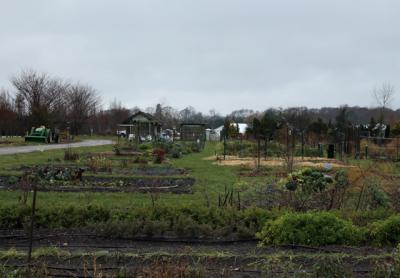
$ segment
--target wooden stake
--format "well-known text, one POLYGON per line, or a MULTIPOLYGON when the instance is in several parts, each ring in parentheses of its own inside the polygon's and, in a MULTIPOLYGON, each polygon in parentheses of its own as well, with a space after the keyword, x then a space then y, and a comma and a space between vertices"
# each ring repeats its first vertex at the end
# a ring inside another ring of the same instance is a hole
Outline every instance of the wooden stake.
POLYGON ((33 197, 31 215, 31 219, 29 235, 29 246, 27 263, 28 265, 28 277, 31 277, 31 263, 32 253, 33 241, 34 223, 35 214, 36 204, 37 189, 36 186, 33 186, 33 197))

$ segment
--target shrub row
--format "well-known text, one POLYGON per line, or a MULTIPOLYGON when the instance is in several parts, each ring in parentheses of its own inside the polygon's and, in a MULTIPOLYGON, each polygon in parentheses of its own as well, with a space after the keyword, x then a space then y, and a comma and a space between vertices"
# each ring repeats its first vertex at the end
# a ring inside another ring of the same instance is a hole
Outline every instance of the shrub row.
POLYGON ((363 227, 355 226, 352 222, 340 218, 333 213, 325 212, 309 212, 307 213, 287 213, 275 219, 268 220, 264 226, 261 232, 257 233, 257 236, 261 241, 263 245, 278 245, 283 244, 306 245, 316 246, 329 245, 361 245, 394 246, 400 243, 400 215, 393 215, 384 220, 375 221, 368 225, 363 227))
MULTIPOLYGON (((121 237, 133 236, 137 234, 144 234, 149 236, 158 235, 163 235, 167 232, 173 232, 176 236, 197 237, 204 237, 227 236, 235 234, 243 238, 254 237, 255 233, 261 229, 264 222, 272 217, 272 213, 258 208, 250 208, 244 211, 228 208, 221 209, 201 207, 202 208, 165 206, 145 207, 140 207, 128 210, 118 209, 109 209, 99 206, 85 206, 79 207, 75 206, 61 207, 52 206, 47 208, 39 208, 36 212, 35 224, 36 228, 78 228, 89 227, 108 236, 121 237)), ((0 208, 0 229, 19 229, 24 228, 28 225, 31 211, 29 206, 13 206, 0 208)))
MULTIPOLYGON (((393 246, 400 243, 400 215, 396 214, 389 216, 385 219, 372 221, 364 226, 355 225, 351 220, 339 217, 340 213, 325 212, 287 213, 280 211, 269 211, 253 207, 240 211, 233 208, 181 207, 167 206, 141 207, 129 209, 110 209, 100 206, 70 206, 64 207, 52 206, 37 209, 35 222, 36 228, 78 228, 89 227, 98 232, 111 237, 129 237, 137 235, 159 236, 172 234, 181 237, 224 237, 234 235, 240 238, 252 238, 256 234, 264 245, 292 244, 317 246, 334 244, 339 245, 364 245, 393 246)), ((0 207, 0 230, 25 228, 29 222, 31 210, 29 206, 17 205, 19 206, 0 207)))

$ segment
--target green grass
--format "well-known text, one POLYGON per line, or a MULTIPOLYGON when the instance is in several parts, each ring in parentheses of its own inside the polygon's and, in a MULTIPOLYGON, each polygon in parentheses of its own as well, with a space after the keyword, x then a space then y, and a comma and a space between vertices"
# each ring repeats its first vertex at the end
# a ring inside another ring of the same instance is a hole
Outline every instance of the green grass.
MULTIPOLYGON (((167 193, 159 194, 157 202, 161 204, 192 205, 202 205, 206 204, 206 194, 211 203, 216 204, 218 201, 218 193, 224 194, 225 186, 228 190, 236 186, 238 179, 238 167, 224 166, 218 166, 213 164, 214 161, 203 159, 214 154, 216 145, 215 143, 209 143, 202 152, 189 154, 184 156, 180 159, 171 159, 170 161, 173 167, 186 168, 190 170, 190 176, 196 179, 193 194, 173 194, 167 193)), ((50 203, 64 205, 72 204, 83 205, 91 204, 98 205, 103 205, 107 207, 132 207, 150 204, 151 199, 149 194, 139 193, 69 193, 47 192, 38 192, 38 206, 45 206, 50 203)), ((46 164, 55 159, 63 160, 64 150, 51 150, 49 151, 0 156, 0 172, 5 173, 9 172, 15 174, 15 168, 21 165, 31 165, 46 164)), ((0 204, 7 205, 17 204, 21 192, 11 191, 0 191, 0 204)), ((73 150, 81 154, 108 151, 112 150, 112 146, 106 146, 79 148, 73 150)), ((244 178, 249 180, 258 178, 244 178)))
MULTIPOLYGON (((6 169, 13 170, 17 167, 21 165, 32 165, 45 164, 58 159, 62 160, 64 156, 65 149, 50 150, 42 151, 38 150, 40 149, 39 147, 37 152, 26 153, 7 155, 0 155, 0 170, 4 170, 6 169)), ((105 146, 87 147, 77 148, 73 148, 73 152, 76 152, 80 154, 89 153, 101 152, 106 151, 112 151, 112 145, 107 145, 105 146)))
MULTIPOLYGON (((246 184, 265 183, 268 177, 238 177, 239 166, 219 166, 215 165, 213 160, 206 160, 203 158, 213 156, 219 147, 219 143, 211 142, 207 142, 204 150, 199 153, 193 153, 186 155, 179 159, 170 159, 171 166, 179 168, 184 168, 189 169, 189 176, 194 177, 196 181, 193 194, 171 194, 167 193, 159 194, 157 201, 161 204, 188 205, 194 205, 198 206, 205 205, 208 201, 212 204, 218 204, 218 194, 224 195, 225 187, 227 190, 234 189, 242 189, 246 184)), ((139 193, 69 193, 47 192, 40 192, 38 196, 38 205, 45 205, 49 203, 64 205, 71 204, 84 205, 88 204, 103 205, 107 207, 131 207, 151 204, 151 198, 149 194, 139 193)), ((48 164, 58 160, 58 163, 66 164, 63 160, 64 150, 49 150, 49 151, 0 156, 0 174, 18 174, 15 170, 19 165, 29 165, 48 164)), ((0 204, 9 205, 17 203, 20 193, 13 191, 0 191, 0 204)), ((112 145, 105 146, 76 148, 72 151, 80 153, 81 157, 85 154, 108 151, 112 151, 112 145)), ((115 166, 119 166, 120 160, 126 157, 117 157, 112 159, 115 166)), ((372 161, 350 161, 355 164, 360 163, 364 167, 372 161)), ((99 173, 100 175, 109 176, 115 176, 117 179, 118 174, 111 174, 99 173)), ((74 165, 84 165, 84 160, 79 161, 74 165)), ((132 164, 128 167, 138 167, 132 164)), ((160 165, 153 165, 157 167, 160 165)))

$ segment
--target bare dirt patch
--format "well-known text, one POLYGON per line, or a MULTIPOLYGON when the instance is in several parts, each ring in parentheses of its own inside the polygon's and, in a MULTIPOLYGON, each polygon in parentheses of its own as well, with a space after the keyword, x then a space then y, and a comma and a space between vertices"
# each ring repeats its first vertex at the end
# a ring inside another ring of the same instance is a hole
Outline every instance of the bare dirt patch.
MULTIPOLYGON (((304 159, 297 157, 294 160, 296 166, 310 167, 315 168, 324 168, 328 164, 334 168, 350 168, 356 166, 346 164, 338 160, 334 159, 329 159, 317 157, 304 157, 304 159)), ((256 166, 257 158, 250 157, 226 156, 225 160, 221 157, 212 156, 210 157, 206 157, 205 160, 215 160, 214 164, 221 166, 239 166, 252 167, 256 166)), ((268 158, 267 160, 261 159, 261 166, 279 167, 284 166, 285 162, 283 158, 268 158)))

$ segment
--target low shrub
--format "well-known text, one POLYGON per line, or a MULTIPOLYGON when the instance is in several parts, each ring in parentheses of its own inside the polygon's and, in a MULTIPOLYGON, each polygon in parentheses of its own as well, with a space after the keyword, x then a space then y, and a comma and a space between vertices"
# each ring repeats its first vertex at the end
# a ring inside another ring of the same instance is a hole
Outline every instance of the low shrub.
MULTIPOLYGON (((115 237, 130 237, 140 234, 150 236, 160 236, 167 232, 172 232, 176 235, 183 237, 211 237, 228 236, 234 233, 241 238, 252 238, 261 229, 261 225, 271 214, 260 209, 253 208, 241 211, 231 208, 222 209, 202 207, 194 207, 156 206, 152 207, 144 206, 129 210, 123 209, 111 209, 100 206, 58 206, 40 207, 36 212, 35 227, 48 229, 59 228, 89 228, 106 236, 115 237)), ((25 227, 29 222, 31 212, 30 206, 20 206, 0 207, 0 229, 20 229, 25 227)))
POLYGON ((151 150, 152 148, 152 147, 151 143, 141 143, 143 144, 139 144, 138 147, 141 151, 151 150))
POLYGON ((360 242, 362 237, 361 230, 348 221, 340 219, 333 214, 325 212, 314 212, 312 213, 288 213, 274 220, 267 221, 261 232, 257 234, 257 237, 262 240, 262 244, 267 245, 291 244, 306 245, 311 245, 315 246, 337 244, 356 244, 360 242))
MULTIPOLYGON (((111 215, 111 211, 99 206, 90 206, 74 206, 60 207, 52 206, 48 208, 40 208, 36 210, 35 225, 38 228, 61 228, 84 227, 91 223, 108 221, 111 215)), ((31 207, 24 205, 5 207, 0 208, 0 229, 21 229, 28 223, 31 213, 31 207)))
POLYGON ((372 223, 368 228, 369 232, 368 236, 370 241, 377 245, 383 246, 384 245, 388 245, 392 246, 396 245, 400 243, 400 215, 393 215, 385 220, 372 223))
POLYGON ((326 189, 329 184, 333 183, 333 179, 329 176, 324 175, 324 173, 320 171, 306 168, 290 174, 285 181, 286 182, 285 186, 287 190, 292 191, 299 189, 303 192, 309 194, 315 192, 320 192, 326 189))

